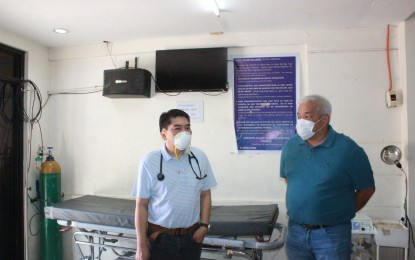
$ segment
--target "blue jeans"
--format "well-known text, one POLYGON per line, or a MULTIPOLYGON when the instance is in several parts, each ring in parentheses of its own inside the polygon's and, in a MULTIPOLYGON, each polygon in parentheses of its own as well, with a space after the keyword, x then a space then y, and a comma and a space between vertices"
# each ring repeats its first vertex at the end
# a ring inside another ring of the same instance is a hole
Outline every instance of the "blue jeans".
POLYGON ((351 223, 349 222, 338 225, 334 225, 312 230, 307 230, 302 226, 293 222, 292 220, 289 220, 288 227, 288 231, 286 241, 286 252, 289 260, 350 260, 352 250, 351 233, 351 223))
POLYGON ((202 243, 196 243, 193 239, 193 233, 181 236, 169 235, 161 232, 158 236, 155 242, 149 242, 150 250, 150 260, 197 260, 201 258, 202 243))

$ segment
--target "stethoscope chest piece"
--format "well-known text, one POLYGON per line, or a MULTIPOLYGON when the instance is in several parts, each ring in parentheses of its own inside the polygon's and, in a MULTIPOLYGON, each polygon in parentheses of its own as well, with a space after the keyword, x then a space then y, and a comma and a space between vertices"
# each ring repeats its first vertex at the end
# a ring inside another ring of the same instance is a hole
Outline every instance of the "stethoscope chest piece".
POLYGON ((157 174, 157 178, 159 181, 163 181, 165 178, 164 174, 160 172, 161 173, 157 174))

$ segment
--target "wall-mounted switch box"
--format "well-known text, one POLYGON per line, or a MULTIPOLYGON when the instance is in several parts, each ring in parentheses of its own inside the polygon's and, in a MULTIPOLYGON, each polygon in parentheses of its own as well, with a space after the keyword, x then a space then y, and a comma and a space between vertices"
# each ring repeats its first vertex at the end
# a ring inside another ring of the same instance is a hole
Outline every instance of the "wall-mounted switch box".
POLYGON ((390 90, 386 91, 386 105, 388 108, 391 107, 396 107, 397 105, 397 96, 395 92, 393 91, 388 91, 390 90))

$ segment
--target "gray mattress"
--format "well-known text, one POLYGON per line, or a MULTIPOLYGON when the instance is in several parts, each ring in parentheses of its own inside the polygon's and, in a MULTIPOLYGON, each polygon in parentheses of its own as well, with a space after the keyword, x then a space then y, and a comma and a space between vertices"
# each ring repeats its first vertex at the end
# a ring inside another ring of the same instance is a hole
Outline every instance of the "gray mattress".
MULTIPOLYGON (((45 214, 46 218, 59 220, 74 221, 82 223, 96 224, 101 225, 134 229, 135 200, 123 199, 87 195, 77 198, 64 201, 45 208, 45 214)), ((232 206, 212 206, 211 223, 211 228, 208 235, 217 236, 243 236, 266 235, 271 235, 273 230, 274 225, 278 217, 279 212, 277 203, 267 205, 254 205, 232 206)))

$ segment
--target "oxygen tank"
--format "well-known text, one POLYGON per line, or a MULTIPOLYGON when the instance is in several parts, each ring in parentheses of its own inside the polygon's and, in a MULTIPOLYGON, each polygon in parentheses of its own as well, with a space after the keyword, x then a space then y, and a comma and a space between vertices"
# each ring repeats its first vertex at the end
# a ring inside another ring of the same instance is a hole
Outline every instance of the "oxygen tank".
MULTIPOLYGON (((48 147, 49 154, 45 162, 42 163, 39 176, 40 188, 40 200, 41 210, 44 211, 44 206, 50 206, 61 201, 61 167, 54 159, 52 152, 53 147, 48 147)), ((56 220, 46 219, 43 213, 42 215, 41 222, 41 260, 62 260, 62 239, 59 226, 56 220)))

